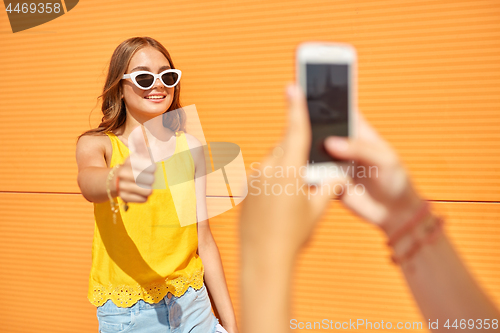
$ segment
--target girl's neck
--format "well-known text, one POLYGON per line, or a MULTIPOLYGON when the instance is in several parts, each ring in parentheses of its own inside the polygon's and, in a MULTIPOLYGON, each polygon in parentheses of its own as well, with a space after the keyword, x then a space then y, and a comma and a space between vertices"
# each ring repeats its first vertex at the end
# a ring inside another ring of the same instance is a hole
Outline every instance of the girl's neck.
POLYGON ((175 135, 174 131, 169 128, 164 127, 163 124, 162 117, 160 116, 147 121, 142 124, 134 120, 129 122, 130 116, 127 120, 126 123, 116 130, 115 129, 115 134, 124 142, 128 145, 128 139, 131 133, 139 126, 143 126, 146 133, 149 141, 155 142, 156 141, 167 142, 175 135))

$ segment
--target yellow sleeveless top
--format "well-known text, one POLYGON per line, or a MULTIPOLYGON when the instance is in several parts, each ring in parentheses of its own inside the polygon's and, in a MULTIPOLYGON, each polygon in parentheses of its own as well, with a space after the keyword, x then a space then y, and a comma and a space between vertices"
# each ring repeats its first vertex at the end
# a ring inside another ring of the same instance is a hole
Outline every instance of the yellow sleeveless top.
MULTIPOLYGON (((185 134, 181 131, 175 133, 176 146, 174 155, 165 161, 156 162, 155 180, 152 193, 145 203, 130 203, 126 213, 123 209, 123 201, 120 197, 114 198, 120 203, 120 211, 116 216, 116 223, 114 225, 110 202, 94 203, 95 228, 92 249, 92 264, 89 280, 88 299, 94 306, 100 306, 110 299, 119 307, 130 307, 140 299, 150 303, 157 303, 169 292, 176 296, 180 296, 191 286, 195 289, 200 289, 203 285, 204 268, 201 259, 197 253, 198 244, 197 223, 181 226, 174 204, 174 198, 177 207, 181 206, 184 220, 196 221, 196 200, 194 182, 194 163, 191 154, 177 154, 189 149, 185 134), (193 180, 172 187, 172 193, 165 175, 178 174, 185 179, 193 180)), ((128 147, 111 132, 106 132, 112 143, 113 150, 110 167, 123 163, 129 155, 128 147)))

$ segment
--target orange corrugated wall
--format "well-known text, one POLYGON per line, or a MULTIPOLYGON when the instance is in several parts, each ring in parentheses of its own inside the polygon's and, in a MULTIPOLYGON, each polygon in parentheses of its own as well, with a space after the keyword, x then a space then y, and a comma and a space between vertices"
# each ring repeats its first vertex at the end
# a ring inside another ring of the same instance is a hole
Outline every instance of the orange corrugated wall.
MULTIPOLYGON (((75 139, 81 132, 98 125, 101 117, 96 101, 104 80, 106 65, 114 48, 127 37, 147 35, 158 39, 169 49, 177 67, 183 70, 183 105, 196 104, 207 140, 235 142, 241 146, 247 168, 267 154, 284 132, 285 119, 284 85, 294 79, 294 51, 298 43, 309 40, 347 41, 357 48, 359 59, 359 106, 370 122, 396 148, 421 191, 447 219, 446 229, 466 262, 496 304, 500 305, 500 170, 500 2, 477 0, 449 1, 302 1, 88 1, 81 1, 73 10, 53 21, 12 35, 5 10, 0 11, 0 315, 3 332, 97 332, 95 309, 86 299, 93 229, 93 206, 82 197, 76 182, 75 139)), ((348 213, 334 200, 308 247, 299 258, 293 288, 293 318, 303 321, 364 319, 374 321, 423 321, 398 269, 390 264, 381 233, 348 213)), ((222 254, 231 294, 238 316, 240 312, 238 282, 237 208, 212 219, 212 229, 222 254)), ((209 195, 217 194, 209 188, 209 195)))

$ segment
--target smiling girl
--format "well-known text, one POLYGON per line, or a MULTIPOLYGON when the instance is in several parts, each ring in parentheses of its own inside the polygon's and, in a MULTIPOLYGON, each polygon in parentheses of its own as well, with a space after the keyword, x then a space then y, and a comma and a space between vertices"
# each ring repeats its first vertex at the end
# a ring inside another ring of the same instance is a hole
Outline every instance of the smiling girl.
POLYGON ((195 178, 195 173, 204 173, 205 161, 202 149, 193 150, 202 144, 185 130, 186 116, 179 103, 181 71, 175 68, 168 51, 156 40, 147 37, 127 39, 115 49, 111 59, 102 97, 103 118, 99 126, 80 135, 76 147, 76 158, 78 166, 78 184, 84 197, 94 203, 95 229, 92 250, 92 265, 89 280, 88 299, 96 306, 100 333, 146 332, 174 332, 209 333, 223 331, 212 311, 204 281, 209 289, 225 329, 230 333, 238 333, 232 304, 230 299, 219 253, 207 220, 181 227, 166 178, 166 188, 159 189, 151 187, 158 170, 167 168, 189 175, 194 181, 182 195, 183 208, 198 216, 205 216, 206 185, 203 177, 195 178), (191 153, 155 163, 153 167, 143 172, 141 179, 135 180, 131 166, 128 139, 133 129, 156 117, 162 117, 161 128, 155 129, 155 137, 162 142, 166 156, 172 156, 178 151, 187 150, 191 153))

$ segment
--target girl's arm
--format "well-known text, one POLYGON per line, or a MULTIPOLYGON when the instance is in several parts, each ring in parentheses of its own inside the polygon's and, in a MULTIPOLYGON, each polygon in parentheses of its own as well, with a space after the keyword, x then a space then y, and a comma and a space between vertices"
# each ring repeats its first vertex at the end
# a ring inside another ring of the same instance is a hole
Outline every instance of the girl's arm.
POLYGON ((199 246, 199 253, 205 268, 205 281, 214 301, 217 311, 220 316, 222 326, 230 333, 238 333, 237 324, 224 273, 219 250, 211 233, 208 220, 198 222, 199 246))
POLYGON ((359 114, 359 137, 355 139, 334 138, 325 142, 325 147, 328 152, 336 157, 347 160, 353 160, 363 167, 375 166, 378 174, 373 177, 354 179, 354 183, 363 184, 367 191, 360 195, 345 195, 340 198, 344 204, 354 212, 382 229, 391 241, 395 256, 400 259, 402 271, 426 321, 438 322, 439 326, 430 328, 438 332, 449 332, 448 328, 444 327, 447 321, 450 327, 454 322, 466 322, 467 329, 485 329, 491 325, 493 320, 500 320, 500 314, 471 275, 444 233, 439 230, 439 219, 431 213, 424 214, 419 220, 419 212, 425 212, 423 201, 417 192, 394 150, 371 127, 359 114), (396 236, 414 219, 420 222, 410 231, 404 232, 401 238, 396 236), (418 248, 415 239, 428 240, 418 248), (437 233, 433 232, 437 228, 437 233))
MULTIPOLYGON (((401 267, 413 295, 418 304, 425 319, 434 323, 438 320, 438 326, 432 331, 441 332, 449 332, 449 329, 443 326, 448 322, 450 328, 457 319, 459 327, 461 322, 465 322, 468 330, 474 328, 478 331, 489 327, 496 331, 500 331, 500 314, 493 304, 484 293, 465 266, 445 234, 443 233, 433 243, 422 246, 412 258, 402 263, 401 267), (493 324, 496 319, 497 325, 493 324)), ((407 250, 409 245, 413 243, 411 235, 407 234, 394 246, 394 253, 401 258, 407 250)), ((416 228, 415 233, 424 233, 426 220, 416 228)), ((431 215, 426 219, 431 221, 436 218, 431 215)), ((396 218, 398 214, 394 214, 392 218, 396 218)))
MULTIPOLYGON (((78 140, 76 150, 76 159, 78 167, 78 174, 77 181, 83 195, 89 202, 100 203, 110 200, 107 194, 106 185, 107 179, 111 168, 108 168, 105 158, 105 153, 106 149, 103 140, 109 140, 106 136, 101 136, 85 135, 78 140)), ((148 198, 152 193, 152 186, 154 182, 154 175, 156 168, 156 164, 151 164, 148 151, 146 145, 139 142, 135 145, 136 150, 134 154, 136 165, 148 167, 141 171, 142 176, 135 180, 131 162, 129 155, 115 172, 110 182, 110 195, 114 198, 119 195, 125 202, 146 202, 148 198), (117 184, 117 177, 119 181, 117 184)))
MULTIPOLYGON (((218 313, 222 322, 222 326, 230 333, 238 333, 237 324, 224 273, 220 254, 210 229, 206 204, 206 167, 204 153, 200 143, 196 140, 198 142, 189 145, 196 148, 191 150, 195 165, 195 181, 198 225, 198 249, 199 255, 202 260, 205 270, 205 277, 206 284, 214 301, 218 313)), ((189 137, 193 142, 194 137, 189 137)))
MULTIPOLYGON (((78 167, 78 171, 77 182, 80 188, 82 194, 87 201, 98 203, 109 201, 106 190, 106 180, 110 170, 107 166, 104 156, 105 156, 105 147, 99 136, 84 135, 78 141, 76 147, 76 160, 78 167)), ((112 197, 117 197, 116 193, 115 182, 112 182, 111 193, 112 197)))

